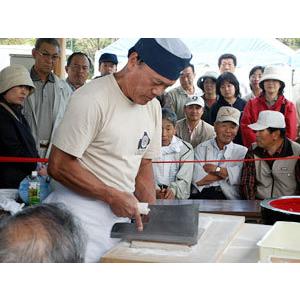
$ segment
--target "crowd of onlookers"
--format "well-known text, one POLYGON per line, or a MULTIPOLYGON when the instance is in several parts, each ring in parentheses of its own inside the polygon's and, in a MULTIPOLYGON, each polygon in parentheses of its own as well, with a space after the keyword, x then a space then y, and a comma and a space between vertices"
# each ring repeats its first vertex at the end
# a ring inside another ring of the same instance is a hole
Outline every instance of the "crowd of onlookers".
POLYGON ((237 78, 234 74, 237 63, 236 57, 231 54, 225 54, 220 57, 218 62, 220 75, 212 71, 208 71, 199 78, 195 87, 195 72, 193 64, 189 66, 181 73, 179 86, 165 93, 159 97, 163 110, 163 124, 161 157, 156 160, 177 161, 172 164, 155 162, 154 167, 157 186, 157 197, 167 199, 187 197, 194 199, 260 199, 299 194, 299 171, 298 160, 280 160, 280 157, 297 156, 300 148, 296 142, 298 130, 296 108, 295 104, 284 96, 285 83, 282 69, 278 66, 255 66, 250 70, 249 79, 251 94, 241 97, 241 86, 237 78), (187 148, 184 153, 191 161, 193 156, 196 161, 193 166, 178 161, 187 159, 180 152, 187 148), (245 157, 253 160, 242 163, 245 157), (264 158, 279 158, 268 160, 258 160, 264 158), (238 160, 233 162, 229 160, 238 160))
MULTIPOLYGON (((298 157, 300 153, 300 145, 296 142, 298 129, 296 107, 292 101, 284 96, 285 81, 280 66, 254 66, 249 73, 250 94, 241 96, 243 87, 235 75, 237 60, 233 54, 224 54, 218 59, 219 72, 207 71, 197 79, 192 63, 179 74, 180 85, 164 93, 158 97, 162 110, 162 144, 160 156, 153 163, 153 170, 156 187, 156 199, 260 199, 299 194, 300 171, 298 158, 283 159, 287 157, 298 157), (244 163, 244 158, 251 159, 244 163)), ((60 57, 60 45, 55 38, 41 38, 37 40, 32 52, 35 63, 29 71, 21 65, 14 65, 4 68, 0 73, 0 157, 17 157, 48 158, 55 132, 63 117, 71 94, 86 83, 92 64, 91 60, 85 53, 76 52, 68 57, 66 67, 68 77, 64 80, 55 75, 53 70, 60 57)), ((45 255, 46 249, 56 249, 56 245, 46 237, 59 235, 59 228, 54 232, 44 232, 51 224, 45 224, 44 217, 60 225, 62 217, 67 222, 68 214, 64 209, 45 205, 19 214, 0 226, 0 261, 14 261, 12 247, 17 251, 13 236, 17 237, 20 226, 19 221, 27 222, 28 226, 26 234, 31 235, 30 227, 40 222, 38 234, 45 239, 42 248, 40 244, 27 245, 25 256, 28 261, 81 261, 82 240, 68 232, 77 232, 76 225, 71 219, 67 227, 63 224, 66 231, 63 238, 56 238, 74 250, 70 257, 65 254, 52 251, 45 255), (4 227, 9 229, 13 234, 9 242, 1 231, 4 227), (30 257, 32 246, 41 257, 30 257)), ((47 175, 47 167, 36 163, 2 162, 0 170, 0 189, 17 189, 21 181, 36 168, 41 176, 47 175)), ((118 60, 116 54, 104 53, 99 60, 99 70, 101 77, 117 71, 118 60)))

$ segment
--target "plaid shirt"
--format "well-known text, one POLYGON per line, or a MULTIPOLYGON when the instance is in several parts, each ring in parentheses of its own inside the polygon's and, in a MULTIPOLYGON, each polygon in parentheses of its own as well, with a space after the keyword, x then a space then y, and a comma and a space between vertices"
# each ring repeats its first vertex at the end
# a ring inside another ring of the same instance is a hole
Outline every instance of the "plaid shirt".
MULTIPOLYGON (((240 188, 240 192, 242 199, 256 200, 256 174, 255 161, 252 162, 245 162, 243 166, 241 178, 240 188)), ((264 149, 260 147, 253 149, 250 147, 244 159, 250 159, 254 158, 254 154, 260 158, 283 157, 292 156, 294 155, 292 149, 290 141, 286 138, 281 145, 272 156, 264 149)), ((300 162, 298 159, 295 169, 295 174, 298 185, 300 182, 300 162)), ((275 160, 267 161, 270 168, 271 169, 275 160)))

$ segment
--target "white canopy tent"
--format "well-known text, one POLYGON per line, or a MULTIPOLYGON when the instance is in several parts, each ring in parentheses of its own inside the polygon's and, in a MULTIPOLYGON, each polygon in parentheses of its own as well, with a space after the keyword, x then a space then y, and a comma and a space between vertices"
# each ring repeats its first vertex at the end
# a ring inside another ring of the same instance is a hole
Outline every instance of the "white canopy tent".
MULTIPOLYGON (((218 71, 218 60, 219 56, 225 53, 233 53, 237 58, 237 67, 236 74, 241 84, 248 89, 244 94, 249 93, 248 75, 252 67, 256 65, 263 65, 278 64, 283 66, 284 73, 286 74, 286 96, 291 98, 290 89, 292 78, 291 66, 295 51, 293 50, 276 39, 264 38, 182 38, 193 54, 192 62, 195 67, 197 78, 203 74, 207 69, 218 71)), ((134 38, 128 39, 122 38, 95 53, 95 76, 99 75, 98 68, 98 62, 100 55, 106 52, 113 53, 118 56, 119 64, 118 69, 123 67, 127 60, 128 50, 135 44, 138 39, 134 38)))
MULTIPOLYGON (((287 46, 275 39, 253 38, 239 38, 235 39, 221 38, 182 38, 191 51, 193 55, 192 63, 196 66, 206 66, 212 69, 218 69, 217 62, 219 56, 224 53, 231 53, 237 56, 239 68, 249 67, 250 68, 255 65, 281 64, 290 65, 295 52, 287 46)), ((95 65, 98 66, 98 60, 101 54, 106 52, 113 53, 117 55, 121 66, 126 62, 128 50, 133 46, 138 39, 127 39, 123 38, 96 52, 95 57, 95 65)))

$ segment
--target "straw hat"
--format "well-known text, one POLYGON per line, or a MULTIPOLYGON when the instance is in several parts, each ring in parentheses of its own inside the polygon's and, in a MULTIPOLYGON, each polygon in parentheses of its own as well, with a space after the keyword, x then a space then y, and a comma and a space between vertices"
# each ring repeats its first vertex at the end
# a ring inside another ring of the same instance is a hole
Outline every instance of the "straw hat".
POLYGON ((25 86, 29 86, 31 89, 30 94, 33 92, 35 87, 32 81, 29 73, 27 69, 22 65, 11 65, 1 70, 0 75, 0 94, 1 94, 16 86, 25 85, 25 86))

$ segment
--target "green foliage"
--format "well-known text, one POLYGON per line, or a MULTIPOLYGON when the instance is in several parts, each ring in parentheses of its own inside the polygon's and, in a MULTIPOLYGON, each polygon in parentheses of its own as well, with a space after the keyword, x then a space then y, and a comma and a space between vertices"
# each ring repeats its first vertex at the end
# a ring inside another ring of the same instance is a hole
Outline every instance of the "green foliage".
MULTIPOLYGON (((75 39, 71 39, 67 38, 66 43, 67 49, 71 49, 74 52, 80 51, 86 53, 92 60, 93 61, 94 60, 94 56, 96 51, 105 47, 113 42, 117 40, 117 38, 91 38, 75 39)), ((34 46, 36 38, 0 38, 0 45, 30 45, 34 46)))
POLYGON ((300 38, 278 38, 278 40, 279 40, 286 45, 295 50, 299 49, 300 47, 300 38))
POLYGON ((35 42, 35 38, 0 38, 0 45, 30 45, 34 46, 35 42))
POLYGON ((72 50, 74 52, 80 51, 85 53, 94 61, 95 52, 107 46, 118 39, 114 38, 84 38, 82 39, 66 39, 67 48, 72 50))

